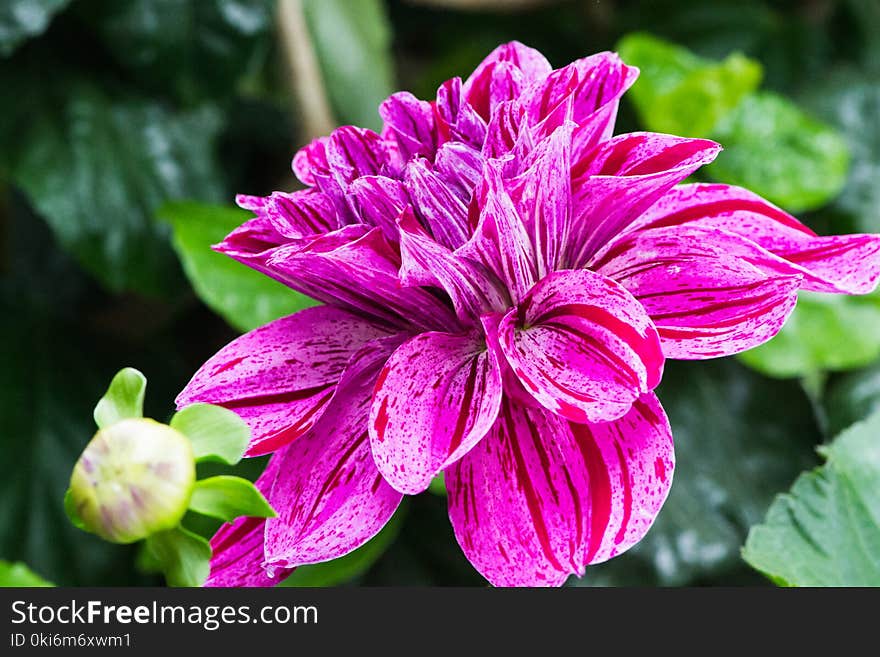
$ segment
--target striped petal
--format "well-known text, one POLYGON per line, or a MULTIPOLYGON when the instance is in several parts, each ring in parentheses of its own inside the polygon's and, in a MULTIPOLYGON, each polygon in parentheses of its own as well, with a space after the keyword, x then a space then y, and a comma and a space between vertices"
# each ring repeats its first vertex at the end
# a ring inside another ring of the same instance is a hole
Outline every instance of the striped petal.
POLYGON ((760 267, 783 273, 801 274, 803 278, 802 289, 819 292, 865 294, 875 289, 880 278, 880 235, 860 234, 820 237, 792 216, 759 196, 742 188, 718 184, 691 184, 674 188, 649 209, 633 226, 633 231, 667 227, 699 227, 716 231, 720 239, 728 239, 725 234, 734 233, 752 244, 740 242, 736 248, 747 253, 750 260, 760 267))
POLYGON ((328 410, 314 427, 285 450, 278 467, 278 476, 268 499, 279 516, 267 519, 265 529, 265 566, 268 574, 302 565, 330 560, 344 555, 362 545, 379 532, 395 511, 403 497, 381 477, 372 458, 367 430, 371 391, 382 365, 399 342, 396 338, 374 341, 355 356, 342 378, 328 410))
POLYGON ((641 304, 623 287, 602 275, 586 270, 555 272, 534 287, 520 305, 505 316, 499 328, 499 342, 507 361, 524 386, 538 402, 553 412, 576 422, 609 421, 623 416, 636 398, 657 386, 662 374, 664 359, 656 329, 641 304))
POLYGON ((799 274, 768 272, 749 262, 747 249, 736 250, 743 238, 725 232, 734 243, 727 245, 715 231, 675 227, 636 232, 617 242, 595 266, 597 271, 621 283, 641 302, 657 327, 666 357, 682 359, 702 359, 730 355, 752 348, 772 338, 781 328, 796 304, 798 288, 802 279, 799 274))
POLYGON ((433 332, 419 335, 402 345, 390 358, 379 376, 370 413, 369 429, 374 458, 381 473, 392 486, 401 492, 413 494, 423 491, 440 471, 466 454, 488 431, 497 415, 502 395, 499 365, 494 354, 477 335, 465 334, 457 335, 433 332))
POLYGON ((367 342, 391 334, 388 330, 343 310, 322 306, 307 309, 254 330, 238 338, 223 348, 201 367, 176 399, 178 409, 196 402, 217 404, 233 410, 247 422, 253 433, 247 455, 252 456, 272 452, 303 434, 314 425, 324 411, 350 358, 367 342))
POLYGON ((643 212, 675 185, 702 166, 712 161, 722 149, 712 140, 690 139, 654 133, 632 133, 618 136, 603 143, 572 165, 572 234, 567 262, 571 268, 579 268, 585 265, 593 255, 636 220, 643 212))
POLYGON ((505 401, 490 433, 472 451, 446 471, 445 481, 449 494, 449 513, 457 540, 471 563, 495 586, 558 586, 571 574, 583 575, 585 565, 602 561, 631 547, 645 535, 665 500, 672 480, 674 457, 669 424, 656 398, 650 393, 637 400, 625 416, 613 422, 592 425, 570 423, 542 409, 530 408, 505 401))

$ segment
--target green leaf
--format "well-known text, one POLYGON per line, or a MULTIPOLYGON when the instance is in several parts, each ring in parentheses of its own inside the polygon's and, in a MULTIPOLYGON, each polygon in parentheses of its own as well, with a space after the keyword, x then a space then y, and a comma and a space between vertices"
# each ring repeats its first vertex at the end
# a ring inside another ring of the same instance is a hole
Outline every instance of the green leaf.
POLYGON ((776 94, 764 92, 747 97, 732 111, 722 118, 711 136, 725 148, 716 161, 706 169, 707 173, 720 182, 744 186, 792 212, 797 212, 822 206, 837 195, 845 184, 849 162, 849 150, 844 139, 837 131, 802 112, 795 104, 776 94))
POLYGON ((406 512, 405 507, 401 506, 379 533, 358 549, 340 558, 326 562, 302 566, 295 569, 291 575, 278 585, 285 587, 327 587, 347 583, 362 575, 380 558, 399 535, 406 512))
POLYGON ((185 101, 191 103, 204 98, 217 98, 234 94, 248 75, 262 68, 268 55, 272 36, 274 0, 90 0, 87 6, 80 8, 86 20, 97 28, 98 34, 116 62, 136 77, 140 85, 166 92, 172 90, 185 101))
POLYGON ((53 584, 45 580, 33 572, 23 563, 18 562, 12 563, 0 559, 0 588, 5 587, 27 587, 31 588, 42 587, 53 587, 53 584))
POLYGON ((245 479, 232 476, 216 476, 196 482, 189 507, 192 511, 228 522, 232 522, 240 516, 256 517, 275 517, 276 513, 253 483, 245 479))
POLYGON ((143 417, 143 407, 146 385, 146 377, 138 370, 129 367, 121 370, 114 376, 106 393, 99 401, 94 410, 93 415, 98 428, 103 428, 127 418, 138 418, 143 417))
POLYGON ((658 394, 671 422, 675 444, 676 466, 670 496, 645 539, 632 550, 604 564, 589 568, 579 585, 681 585, 739 577, 744 569, 739 552, 750 527, 761 520, 776 494, 790 485, 800 472, 816 463, 814 445, 821 440, 809 400, 796 382, 775 381, 761 377, 731 359, 694 363, 668 362, 658 394))
POLYGON ((640 75, 629 94, 645 126, 652 131, 695 137, 707 137, 722 117, 729 113, 745 96, 756 89, 762 77, 761 64, 738 53, 733 53, 721 62, 700 58, 686 49, 647 34, 637 33, 626 36, 617 46, 617 51, 625 62, 640 68, 640 75))
POLYGON ((880 293, 858 297, 801 292, 795 311, 778 334, 768 342, 739 356, 742 362, 767 375, 777 377, 790 377, 805 376, 817 373, 857 368, 874 361, 880 354, 880 297, 880 293))
POLYGON ((207 540, 181 527, 152 535, 146 539, 146 544, 156 562, 160 563, 168 585, 175 587, 198 587, 203 585, 210 572, 211 546, 207 540))
POLYGON ((855 423, 880 410, 880 362, 876 362, 869 367, 857 371, 849 372, 832 379, 829 383, 822 401, 824 410, 828 421, 828 431, 830 435, 835 435, 855 423))
POLYGON ((236 208, 183 202, 162 206, 158 215, 174 227, 173 242, 186 274, 200 298, 234 327, 245 332, 316 303, 312 300, 224 255, 211 250, 211 245, 222 241, 228 233, 251 217, 250 213, 236 208))
POLYGON ((42 34, 47 28, 54 15, 65 8, 71 0, 4 0, 0 5, 0 57, 7 57, 22 43, 29 38, 42 34))
POLYGON ((0 90, 0 100, 17 114, 0 126, 0 151, 14 183, 23 189, 36 210, 48 221, 61 245, 75 256, 85 269, 112 291, 132 290, 154 296, 179 292, 181 282, 173 253, 168 245, 168 228, 153 220, 154 210, 166 200, 178 198, 217 199, 221 188, 214 158, 214 143, 222 122, 217 110, 206 107, 188 113, 173 113, 155 100, 117 99, 89 84, 59 82, 46 86, 30 84, 28 74, 41 78, 40 67, 31 67, 15 76, 20 81, 0 90), (12 96, 12 90, 25 97, 12 96))
POLYGON ((201 403, 197 403, 186 407, 175 414, 170 421, 170 426, 179 431, 189 438, 192 444, 193 452, 196 462, 213 461, 234 465, 240 461, 250 440, 250 430, 247 424, 234 412, 219 406, 201 403))
POLYGON ((362 0, 355 2, 344 0, 302 0, 303 11, 318 59, 330 102, 340 123, 357 125, 377 130, 382 126, 376 107, 393 91, 393 70, 390 46, 390 29, 383 2, 379 0, 362 0))
POLYGON ((788 493, 779 496, 772 505, 764 522, 751 530, 743 552, 746 561, 778 583, 791 586, 880 586, 880 413, 853 426, 820 451, 827 459, 825 465, 800 476, 788 493))
POLYGON ((445 483, 444 473, 440 472, 429 484, 428 491, 436 495, 443 497, 447 496, 448 492, 445 483))

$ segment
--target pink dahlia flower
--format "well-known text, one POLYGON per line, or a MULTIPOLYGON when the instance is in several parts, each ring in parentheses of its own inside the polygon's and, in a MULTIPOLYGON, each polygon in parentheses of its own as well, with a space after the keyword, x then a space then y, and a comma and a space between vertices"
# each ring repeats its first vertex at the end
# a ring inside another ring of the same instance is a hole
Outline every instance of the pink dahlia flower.
POLYGON ((249 455, 273 454, 258 484, 278 512, 277 519, 241 519, 215 535, 210 585, 268 585, 294 567, 339 557, 365 543, 389 520, 404 495, 420 493, 441 472, 445 474, 451 523, 460 546, 473 565, 494 585, 554 585, 631 547, 645 535, 667 497, 675 465, 670 425, 653 390, 661 380, 665 358, 702 359, 738 353, 771 339, 794 308, 798 289, 859 295, 873 290, 880 275, 880 235, 819 236, 780 209, 746 190, 719 184, 677 184, 716 156, 721 147, 711 141, 648 133, 612 135, 618 101, 638 74, 612 53, 597 54, 554 71, 541 54, 516 42, 494 50, 467 80, 448 80, 431 103, 400 92, 381 105, 382 134, 347 125, 301 149, 292 164, 306 190, 237 199, 256 214, 216 248, 230 256, 326 304, 276 321, 232 341, 200 369, 177 400, 179 406, 206 401, 235 410, 253 429, 249 455))

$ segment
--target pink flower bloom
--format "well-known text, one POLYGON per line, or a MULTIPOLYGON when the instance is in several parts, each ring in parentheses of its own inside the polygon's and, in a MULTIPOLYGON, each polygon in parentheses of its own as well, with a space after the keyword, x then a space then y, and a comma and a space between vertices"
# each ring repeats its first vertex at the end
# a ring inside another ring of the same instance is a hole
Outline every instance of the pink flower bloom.
POLYGON ((677 185, 721 150, 711 141, 648 133, 611 136, 618 102, 638 73, 611 53, 597 54, 555 71, 535 50, 513 42, 495 49, 467 80, 447 80, 431 103, 400 92, 382 103, 383 134, 347 125, 301 149, 292 164, 307 190, 237 199, 256 214, 217 249, 326 304, 274 322, 233 341, 205 364, 178 398, 178 406, 207 401, 236 410, 254 430, 249 455, 273 454, 259 485, 278 512, 278 518, 240 520, 215 535, 210 585, 266 585, 291 568, 342 556, 378 533, 405 495, 423 492, 435 476, 445 472, 451 523, 465 555, 495 585, 554 585, 631 547, 645 535, 668 494, 675 464, 670 426, 653 390, 661 380, 665 358, 704 359, 737 353, 769 340, 794 308, 798 289, 857 295, 872 290, 880 277, 880 236, 868 235, 819 237, 791 216, 748 191, 724 185, 677 185))

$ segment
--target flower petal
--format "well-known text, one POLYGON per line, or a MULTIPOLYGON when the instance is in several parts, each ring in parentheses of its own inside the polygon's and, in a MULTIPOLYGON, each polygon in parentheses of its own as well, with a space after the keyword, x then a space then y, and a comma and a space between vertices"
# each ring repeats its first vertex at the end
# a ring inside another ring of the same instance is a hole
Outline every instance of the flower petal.
POLYGON ((508 188, 514 188, 516 205, 534 246, 537 275, 539 279, 560 268, 570 229, 571 209, 570 149, 573 124, 568 122, 559 127, 530 154, 527 163, 529 168, 508 183, 508 188))
POLYGON ((367 231, 362 227, 350 226, 354 239, 341 239, 332 233, 303 245, 291 245, 275 250, 267 260, 266 268, 287 285, 309 296, 329 304, 342 307, 400 328, 415 325, 429 329, 445 328, 456 325, 456 319, 450 308, 425 289, 401 286, 399 280, 400 257, 377 227, 367 231), (360 229, 360 235, 356 235, 355 229, 360 229))
POLYGON ((457 194, 467 207, 472 197, 473 191, 480 179, 483 161, 480 152, 464 143, 458 142, 448 142, 439 148, 434 163, 434 170, 444 181, 448 188, 457 194))
POLYGON ((384 176, 370 176, 359 177, 349 186, 348 191, 354 198, 358 214, 362 222, 368 226, 377 226, 391 243, 395 242, 399 239, 396 223, 397 218, 403 210, 409 206, 409 199, 406 191, 401 182, 395 179, 384 176))
POLYGON ((505 399, 498 417, 489 434, 466 455, 445 472, 450 518, 457 539, 468 559, 480 573, 496 586, 559 586, 571 573, 583 573, 583 546, 587 533, 589 486, 586 473, 566 421, 539 408, 528 408, 505 399))
POLYGON ((377 466, 387 481, 399 491, 410 494, 422 492, 440 471, 463 456, 486 434, 496 417, 502 396, 499 365, 494 354, 477 335, 432 332, 418 335, 401 346, 386 363, 376 384, 369 423, 371 445, 377 466))
POLYGON ((448 248, 454 249, 462 245, 468 238, 467 224, 468 210, 464 202, 448 188, 443 180, 430 170, 426 160, 420 158, 411 161, 407 164, 404 175, 404 184, 417 215, 432 234, 438 243, 448 248))
POLYGON ((275 192, 267 197, 257 197, 238 194, 236 201, 239 206, 253 212, 259 217, 264 217, 281 236, 292 239, 299 239, 324 233, 337 229, 337 221, 333 207, 324 194, 310 189, 291 193, 275 192))
POLYGON ((667 497, 672 481, 675 464, 672 434, 668 419, 656 396, 648 392, 636 400, 628 414, 613 422, 590 424, 568 423, 588 473, 590 492, 589 538, 585 546, 584 563, 592 564, 599 563, 625 551, 641 540, 649 530, 667 497))
POLYGON ((625 65, 616 53, 602 52, 576 61, 551 73, 544 79, 536 83, 524 94, 522 102, 529 116, 530 125, 535 125, 543 121, 562 105, 571 99, 571 110, 570 119, 577 124, 574 141, 574 156, 578 159, 599 143, 611 137, 620 97, 634 83, 639 70, 625 65))
POLYGON ((875 289, 880 278, 880 235, 860 234, 820 237, 789 214, 757 195, 739 187, 717 184, 691 184, 674 188, 664 196, 633 225, 633 230, 648 230, 654 228, 677 226, 700 227, 734 233, 754 243, 761 249, 750 248, 751 260, 758 266, 773 271, 803 274, 802 289, 820 292, 864 294, 875 289), (771 259, 766 252, 777 257, 771 259))
POLYGON ((501 170, 501 164, 496 161, 487 161, 484 167, 482 181, 476 192, 479 198, 479 220, 472 238, 458 250, 459 254, 480 263, 504 281, 514 302, 522 298, 536 280, 535 254, 529 235, 505 186, 501 170))
POLYGON ((607 421, 621 417, 641 394, 652 390, 660 382, 664 359, 656 329, 640 303, 620 285, 602 275, 586 270, 555 272, 539 282, 517 307, 507 314, 499 327, 499 345, 515 373, 535 399, 551 411, 576 422, 607 421))
POLYGON ((433 159, 436 148, 436 134, 432 105, 428 102, 419 100, 410 92, 400 92, 392 95, 379 106, 379 113, 397 143, 398 149, 404 161, 408 161, 414 157, 419 156, 433 159))
MULTIPOLYGON (((670 358, 699 359, 731 355, 754 347, 768 340, 776 334, 794 308, 801 279, 800 274, 767 272, 750 263, 747 250, 738 249, 744 239, 724 231, 717 231, 674 227, 631 233, 616 243, 601 260, 594 263, 595 270, 621 283, 642 303, 657 327, 665 355, 670 358)), ((763 251, 754 244, 754 251, 763 251)))
POLYGON ((442 143, 453 141, 457 141, 476 149, 481 149, 486 133, 486 122, 468 102, 463 95, 461 79, 456 77, 446 81, 438 89, 436 102, 438 141, 442 143))
POLYGON ((329 169, 326 152, 326 147, 329 137, 319 137, 300 149, 295 155, 292 161, 292 169, 297 178, 305 185, 312 186, 316 184, 315 174, 326 173, 329 169))
POLYGON ((505 400, 493 429, 473 450, 446 471, 445 479, 449 497, 449 515, 458 541, 469 561, 495 586, 550 586, 562 584, 570 574, 583 575, 585 564, 601 562, 631 547, 646 534, 669 492, 674 466, 672 439, 668 421, 654 394, 647 394, 638 399, 625 416, 613 422, 594 424, 572 424, 542 409, 528 408, 505 400))
POLYGON ((705 164, 713 160, 721 149, 715 142, 698 139, 688 139, 653 133, 633 133, 618 136, 601 144, 572 166, 573 217, 572 233, 567 264, 573 268, 581 268, 603 246, 627 227, 652 204, 676 184, 705 164))
MULTIPOLYGON (((274 572, 271 578, 264 569, 264 538, 266 518, 240 517, 232 523, 224 523, 211 539, 212 556, 210 563, 210 573, 205 583, 205 587, 270 587, 275 585, 285 577, 292 569, 285 569, 281 572, 274 572)), ((272 456, 264 471, 254 484, 266 497, 274 485, 282 458, 283 451, 272 456)))
POLYGON ((481 315, 495 308, 506 307, 509 303, 502 284, 493 273, 480 264, 453 252, 434 241, 417 222, 412 214, 404 214, 399 221, 401 259, 400 278, 401 284, 407 286, 436 286, 446 291, 455 307, 458 318, 464 321, 478 322, 481 315))
POLYGON ((312 430, 291 444, 284 452, 279 465, 279 473, 268 500, 279 515, 266 521, 265 540, 266 569, 270 574, 277 569, 324 561, 342 556, 362 545, 380 531, 399 505, 403 496, 388 485, 376 468, 370 449, 367 427, 372 388, 382 365, 401 340, 392 338, 371 343, 353 357, 326 412, 312 430))
POLYGON ((252 439, 247 454, 253 456, 273 451, 306 432, 321 416, 350 357, 367 342, 390 334, 389 330, 340 309, 320 306, 309 308, 256 329, 238 338, 223 348, 201 367, 176 399, 178 409, 196 402, 218 404, 234 410, 248 423, 252 431, 252 439))
POLYGON ((527 83, 546 77, 553 69, 540 52, 515 41, 499 46, 486 57, 463 84, 463 94, 471 106, 487 121, 499 102, 516 99, 527 83))

